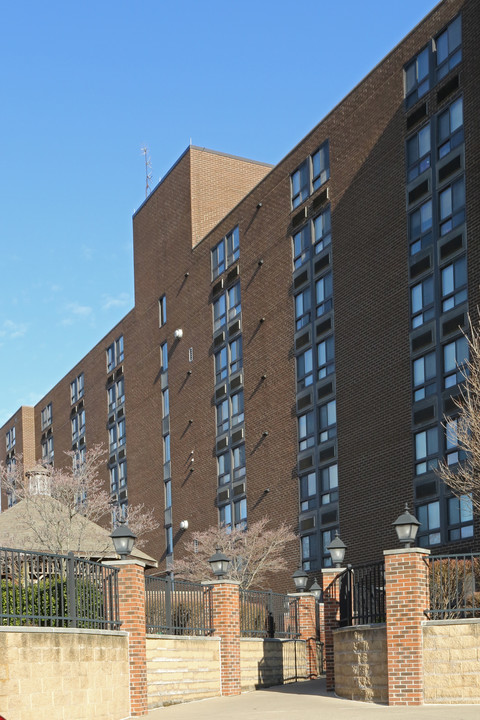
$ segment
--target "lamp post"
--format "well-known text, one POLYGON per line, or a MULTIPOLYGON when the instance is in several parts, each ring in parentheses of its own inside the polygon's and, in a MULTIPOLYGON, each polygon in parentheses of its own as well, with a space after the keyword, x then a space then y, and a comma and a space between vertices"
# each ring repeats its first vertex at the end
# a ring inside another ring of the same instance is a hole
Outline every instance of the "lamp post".
POLYGON ((220 548, 217 547, 214 555, 210 557, 208 561, 215 576, 220 579, 227 573, 230 560, 227 556, 222 553, 220 548))
POLYGON ((419 527, 421 524, 414 515, 409 512, 408 503, 406 503, 404 512, 400 515, 392 525, 395 527, 399 541, 404 544, 406 548, 409 548, 415 540, 419 527))
POLYGON ((342 565, 347 547, 343 542, 339 536, 338 531, 337 530, 334 540, 327 546, 327 550, 329 550, 331 556, 332 562, 336 568, 340 568, 342 565))
POLYGON ((119 523, 110 536, 112 539, 114 546, 116 552, 122 559, 131 554, 135 542, 136 536, 130 529, 123 518, 119 523))
POLYGON ((314 578, 314 581, 310 588, 309 592, 314 595, 315 599, 319 602, 322 596, 322 589, 318 583, 316 578, 314 578))
POLYGON ((294 581, 297 591, 301 592, 305 591, 308 580, 308 576, 306 572, 300 567, 293 573, 292 577, 294 581))

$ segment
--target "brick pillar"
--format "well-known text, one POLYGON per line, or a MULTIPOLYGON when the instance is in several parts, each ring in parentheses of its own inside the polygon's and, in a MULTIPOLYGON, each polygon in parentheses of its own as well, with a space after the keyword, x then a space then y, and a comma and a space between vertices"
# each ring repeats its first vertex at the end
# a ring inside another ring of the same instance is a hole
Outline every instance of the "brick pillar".
POLYGON ((212 586, 212 608, 214 635, 221 637, 220 645, 221 695, 239 695, 241 691, 240 656, 240 638, 241 634, 240 617, 240 600, 239 583, 235 581, 213 581, 212 586))
POLYGON ((325 624, 324 605, 323 601, 317 604, 318 614, 318 633, 317 638, 323 646, 321 662, 321 665, 319 665, 319 671, 322 675, 325 671, 325 624))
POLYGON ((122 624, 120 630, 129 632, 130 699, 131 716, 143 716, 148 714, 146 656, 146 632, 144 564, 139 561, 129 560, 109 562, 108 565, 119 567, 119 613, 122 624))
POLYGON ((288 596, 298 598, 298 625, 299 639, 304 640, 306 644, 307 667, 308 677, 311 679, 318 677, 318 668, 316 648, 316 641, 317 637, 316 628, 316 601, 314 595, 308 593, 293 593, 288 596))
POLYGON ((422 621, 425 620, 424 612, 429 606, 428 564, 424 561, 431 551, 417 548, 384 551, 385 561, 386 611, 388 682, 388 705, 423 705, 423 680, 422 621))
POLYGON ((333 631, 338 625, 340 611, 339 600, 339 583, 335 581, 338 575, 345 571, 344 569, 334 568, 322 568, 322 577, 324 621, 324 658, 326 678, 326 690, 335 690, 334 648, 333 639, 333 631))

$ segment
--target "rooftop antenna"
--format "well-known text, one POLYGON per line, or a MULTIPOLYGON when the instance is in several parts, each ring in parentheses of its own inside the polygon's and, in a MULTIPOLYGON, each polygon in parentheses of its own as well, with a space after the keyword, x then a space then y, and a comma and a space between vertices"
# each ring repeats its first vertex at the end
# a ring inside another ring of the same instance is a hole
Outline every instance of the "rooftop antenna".
POLYGON ((145 190, 145 197, 146 199, 151 189, 150 187, 150 183, 152 179, 151 166, 151 161, 148 152, 148 148, 149 147, 145 146, 141 148, 142 155, 143 153, 145 160, 145 183, 146 181, 145 190))

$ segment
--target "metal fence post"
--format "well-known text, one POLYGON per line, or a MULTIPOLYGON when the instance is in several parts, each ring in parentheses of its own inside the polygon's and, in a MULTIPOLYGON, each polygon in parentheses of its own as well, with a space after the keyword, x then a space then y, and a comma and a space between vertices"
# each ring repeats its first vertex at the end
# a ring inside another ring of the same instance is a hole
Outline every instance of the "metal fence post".
POLYGON ((166 624, 168 629, 168 633, 171 634, 174 632, 172 620, 172 581, 171 576, 166 576, 165 602, 166 624))
POLYGON ((75 579, 74 556, 73 552, 69 552, 67 559, 67 575, 66 579, 67 585, 67 595, 68 609, 69 627, 76 628, 77 624, 76 589, 75 579))

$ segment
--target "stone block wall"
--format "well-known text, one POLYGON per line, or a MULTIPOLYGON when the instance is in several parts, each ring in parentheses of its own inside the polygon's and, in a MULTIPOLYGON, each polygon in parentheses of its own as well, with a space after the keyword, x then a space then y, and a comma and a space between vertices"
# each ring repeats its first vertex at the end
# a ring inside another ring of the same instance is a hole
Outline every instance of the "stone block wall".
POLYGON ((62 720, 91 720, 117 720, 130 716, 128 640, 126 632, 28 627, 0 627, 0 714, 11 720, 62 720))
POLYGON ((335 692, 341 697, 359 701, 388 703, 387 650, 386 625, 380 624, 374 626, 368 625, 343 628, 334 631, 335 692))
POLYGON ((240 640, 241 689, 243 692, 265 687, 301 680, 308 679, 307 650, 305 641, 295 640, 245 638, 240 640))
POLYGON ((480 703, 480 619, 428 621, 423 625, 424 685, 424 703, 480 703))
POLYGON ((173 636, 146 635, 148 708, 151 709, 172 704, 221 695, 220 668, 220 637, 173 636))

